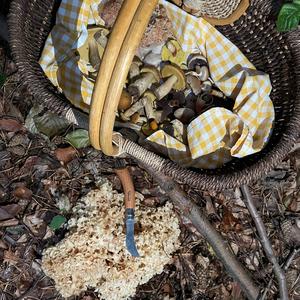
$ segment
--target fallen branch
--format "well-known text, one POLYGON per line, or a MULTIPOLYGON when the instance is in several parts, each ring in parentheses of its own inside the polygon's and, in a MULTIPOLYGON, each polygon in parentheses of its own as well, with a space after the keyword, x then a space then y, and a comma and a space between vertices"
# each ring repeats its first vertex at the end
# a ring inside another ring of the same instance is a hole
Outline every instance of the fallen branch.
POLYGON ((272 246, 268 238, 265 226, 254 204, 254 202, 250 192, 248 186, 244 185, 240 188, 244 197, 244 201, 253 219, 262 245, 269 261, 272 263, 275 275, 277 278, 280 294, 280 300, 288 300, 288 292, 285 274, 279 264, 273 251, 272 246))
POLYGON ((150 174, 151 174, 161 187, 168 195, 176 208, 181 214, 190 220, 193 225, 209 243, 212 247, 217 256, 221 261, 229 273, 240 285, 247 298, 255 300, 259 294, 259 289, 255 284, 248 273, 235 256, 227 243, 210 223, 205 215, 202 211, 171 178, 156 172, 148 166, 142 165, 145 170, 150 174))

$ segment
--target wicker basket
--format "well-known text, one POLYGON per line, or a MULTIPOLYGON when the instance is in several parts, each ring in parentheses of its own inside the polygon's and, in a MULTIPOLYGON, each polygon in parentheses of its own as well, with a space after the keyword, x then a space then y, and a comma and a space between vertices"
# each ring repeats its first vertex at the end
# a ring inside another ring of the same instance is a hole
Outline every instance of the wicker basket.
MULTIPOLYGON (((276 119, 272 135, 268 144, 261 152, 241 159, 235 159, 221 168, 213 170, 191 170, 185 169, 172 162, 146 150, 132 142, 127 140, 122 140, 122 147, 130 155, 155 169, 157 171, 171 176, 176 180, 199 189, 220 190, 237 187, 242 184, 246 184, 261 177, 277 165, 287 154, 293 146, 299 134, 300 118, 300 39, 299 30, 284 34, 277 32, 273 15, 273 0, 252 0, 246 14, 233 24, 217 28, 222 33, 240 48, 240 49, 257 68, 269 74, 271 79, 273 88, 271 96, 275 107, 276 119)), ((70 111, 70 105, 56 89, 45 76, 38 62, 42 47, 52 27, 58 3, 54 0, 14 0, 11 7, 11 12, 9 20, 10 32, 10 43, 13 56, 24 82, 25 82, 37 101, 52 111, 64 115, 70 111)))

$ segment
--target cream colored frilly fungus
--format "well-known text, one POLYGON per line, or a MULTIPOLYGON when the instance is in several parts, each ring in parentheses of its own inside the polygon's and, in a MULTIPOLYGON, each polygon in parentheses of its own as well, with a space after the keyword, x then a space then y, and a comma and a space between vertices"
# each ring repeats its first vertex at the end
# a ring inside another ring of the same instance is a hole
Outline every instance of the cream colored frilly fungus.
POLYGON ((153 276, 162 272, 164 265, 172 262, 172 253, 178 249, 179 245, 178 239, 180 232, 178 220, 170 203, 161 208, 150 208, 142 205, 143 195, 137 194, 136 220, 141 226, 141 231, 134 236, 141 258, 132 258, 125 247, 123 194, 119 194, 111 188, 111 184, 106 182, 97 190, 92 191, 81 199, 80 203, 74 208, 74 216, 68 223, 70 230, 66 238, 55 246, 45 250, 43 257, 43 269, 47 275, 55 280, 57 290, 65 297, 76 295, 90 287, 96 288, 102 299, 118 300, 127 298, 134 295, 137 286, 150 280, 153 276))

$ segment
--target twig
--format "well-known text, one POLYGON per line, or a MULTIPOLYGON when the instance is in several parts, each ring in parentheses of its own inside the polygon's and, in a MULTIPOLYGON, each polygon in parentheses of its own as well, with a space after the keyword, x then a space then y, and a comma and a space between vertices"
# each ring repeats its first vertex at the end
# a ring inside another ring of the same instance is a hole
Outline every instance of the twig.
POLYGON ((230 249, 229 245, 227 243, 210 223, 205 215, 199 207, 190 199, 188 197, 184 191, 169 177, 156 172, 150 167, 143 165, 143 168, 145 168, 165 191, 176 208, 182 215, 189 219, 194 226, 208 242, 209 242, 217 256, 221 261, 231 276, 240 284, 241 288, 248 298, 248 299, 256 300, 259 294, 259 290, 247 272, 237 259, 230 249))
MULTIPOLYGON (((289 254, 284 264, 281 265, 284 271, 287 271, 293 261, 298 253, 300 252, 300 248, 294 248, 289 254)), ((264 293, 262 295, 259 299, 260 300, 264 300, 266 297, 268 291, 271 287, 273 279, 273 274, 266 288, 265 289, 264 293)))
POLYGON ((288 292, 285 274, 278 262, 273 251, 272 246, 268 238, 265 226, 254 204, 254 202, 248 186, 244 185, 240 187, 244 197, 244 201, 253 219, 260 238, 260 241, 263 247, 267 257, 273 266, 274 272, 278 282, 280 295, 280 300, 288 300, 288 292))

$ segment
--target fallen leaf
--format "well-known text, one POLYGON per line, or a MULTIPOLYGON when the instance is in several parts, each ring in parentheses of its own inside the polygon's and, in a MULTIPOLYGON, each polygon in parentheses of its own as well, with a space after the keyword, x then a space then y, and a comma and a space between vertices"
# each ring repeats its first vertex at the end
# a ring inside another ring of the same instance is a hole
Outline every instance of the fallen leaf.
POLYGON ((43 236, 46 232, 46 227, 47 227, 46 223, 42 219, 35 215, 27 215, 29 216, 25 216, 23 220, 24 224, 28 227, 33 234, 40 237, 43 236))
POLYGON ((58 215, 54 217, 49 225, 50 228, 54 230, 58 229, 65 223, 67 219, 64 216, 58 215))
POLYGON ((7 227, 14 226, 18 225, 19 221, 18 220, 13 218, 14 219, 5 220, 0 222, 0 227, 7 227))
POLYGON ((90 145, 89 135, 87 130, 82 129, 78 129, 66 135, 66 139, 73 147, 78 148, 82 148, 86 147, 90 145))
POLYGON ((232 230, 238 224, 239 220, 234 217, 231 210, 224 206, 223 212, 223 216, 221 225, 224 231, 227 232, 230 230, 232 230))
POLYGON ((52 137, 61 133, 69 126, 69 124, 67 120, 61 117, 56 114, 49 112, 48 112, 41 116, 38 115, 33 117, 36 127, 40 133, 42 133, 49 137, 52 137))
POLYGON ((21 209, 20 205, 16 204, 11 204, 1 207, 4 209, 13 216, 16 216, 21 210, 21 209))
POLYGON ((1 207, 0 208, 0 221, 6 220, 12 218, 12 215, 6 211, 6 210, 1 207))
POLYGON ((25 129, 21 123, 16 120, 12 119, 0 119, 0 130, 8 131, 9 132, 13 132, 24 131, 25 129))
POLYGON ((69 146, 71 147, 63 148, 59 148, 54 151, 54 153, 57 159, 64 164, 66 164, 73 160, 76 156, 77 154, 77 150, 73 147, 69 146))
POLYGON ((20 258, 16 256, 14 252, 13 252, 9 249, 10 250, 5 250, 4 252, 4 256, 3 261, 8 263, 11 264, 15 264, 19 262, 20 260, 20 258))

